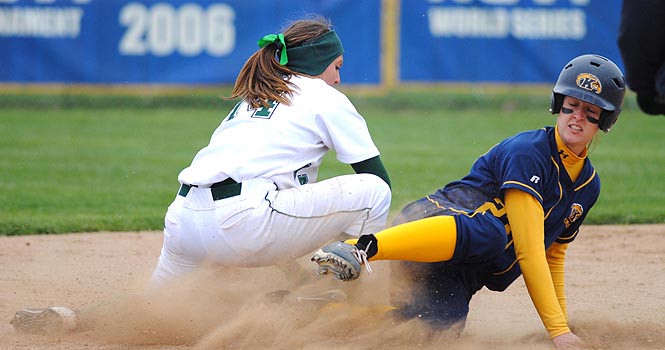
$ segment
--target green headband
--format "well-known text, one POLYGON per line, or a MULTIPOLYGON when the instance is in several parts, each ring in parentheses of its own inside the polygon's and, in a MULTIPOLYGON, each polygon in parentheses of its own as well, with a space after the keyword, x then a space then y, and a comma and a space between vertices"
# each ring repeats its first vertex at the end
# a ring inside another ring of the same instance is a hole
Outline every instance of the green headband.
POLYGON ((283 34, 269 34, 265 36, 258 41, 258 45, 262 48, 267 45, 272 43, 276 44, 279 52, 279 61, 280 65, 285 65, 292 70, 314 76, 321 74, 335 59, 343 54, 344 50, 341 42, 335 31, 331 30, 308 43, 300 46, 286 48, 283 34))
POLYGON ((332 30, 316 38, 311 42, 300 46, 288 48, 287 51, 289 58, 287 67, 295 71, 314 76, 321 74, 335 59, 343 54, 344 50, 341 42, 335 31, 332 30))

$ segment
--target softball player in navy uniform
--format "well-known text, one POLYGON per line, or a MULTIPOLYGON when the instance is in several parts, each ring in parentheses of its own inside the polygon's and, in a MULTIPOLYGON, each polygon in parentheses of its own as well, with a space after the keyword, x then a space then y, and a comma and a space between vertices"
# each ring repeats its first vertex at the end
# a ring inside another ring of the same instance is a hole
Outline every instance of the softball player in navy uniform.
POLYGON ((567 246, 576 238, 580 226, 599 196, 601 180, 587 157, 588 146, 599 130, 608 132, 619 116, 625 91, 624 75, 612 61, 598 55, 584 55, 571 60, 562 70, 552 92, 551 111, 558 114, 556 126, 523 132, 502 141, 476 160, 468 175, 405 207, 394 226, 375 234, 361 236, 358 240, 331 243, 316 252, 312 259, 319 264, 320 274, 330 273, 343 280, 352 280, 359 276, 362 264, 369 265, 368 260, 405 260, 395 263, 395 271, 407 277, 405 283, 412 288, 403 288, 397 283, 391 286, 392 302, 396 308, 392 313, 403 318, 420 318, 436 328, 463 329, 472 296, 483 287, 496 291, 503 291, 522 274, 531 299, 557 349, 575 349, 583 345, 580 339, 572 333, 568 325, 564 287, 564 259, 567 246))
MULTIPOLYGON (((190 165, 179 174, 180 189, 165 216, 164 241, 157 266, 153 273, 150 289, 159 288, 163 282, 177 280, 198 269, 204 262, 228 266, 252 267, 285 264, 310 253, 341 234, 356 236, 376 232, 385 227, 391 199, 390 180, 364 120, 346 96, 333 87, 339 83, 344 51, 340 40, 325 18, 314 18, 294 22, 282 33, 266 35, 258 41, 260 49, 250 57, 239 74, 231 98, 242 98, 212 134, 209 144, 198 152, 190 165), (356 173, 316 182, 323 157, 330 150, 335 151, 338 161, 351 165, 356 173)), ((65 307, 27 308, 16 313, 11 323, 20 332, 47 332, 60 327, 81 327, 83 312, 75 312, 65 307)))

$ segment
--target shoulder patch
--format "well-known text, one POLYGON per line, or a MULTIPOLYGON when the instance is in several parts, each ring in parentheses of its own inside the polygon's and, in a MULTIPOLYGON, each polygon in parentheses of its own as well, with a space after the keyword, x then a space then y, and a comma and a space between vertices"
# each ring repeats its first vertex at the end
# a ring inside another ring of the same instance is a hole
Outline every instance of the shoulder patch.
POLYGON ((571 210, 569 216, 565 219, 564 220, 565 227, 567 228, 569 227, 582 216, 584 210, 581 204, 577 203, 573 203, 571 206, 571 210))

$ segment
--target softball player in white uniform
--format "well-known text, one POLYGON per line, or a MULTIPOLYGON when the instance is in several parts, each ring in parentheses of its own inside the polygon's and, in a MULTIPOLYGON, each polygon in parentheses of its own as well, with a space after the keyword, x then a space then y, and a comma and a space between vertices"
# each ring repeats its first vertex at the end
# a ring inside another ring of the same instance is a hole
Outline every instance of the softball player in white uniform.
MULTIPOLYGON (((344 61, 342 44, 326 19, 296 21, 282 33, 266 35, 259 42, 260 50, 250 57, 238 76, 231 98, 242 98, 214 132, 208 145, 199 151, 190 165, 179 174, 180 190, 166 213, 163 246, 149 289, 185 276, 209 262, 226 266, 252 267, 284 264, 309 253, 343 233, 355 236, 375 233, 385 226, 391 198, 390 181, 364 120, 345 96, 332 87, 340 82, 339 69, 344 61), (316 182, 322 158, 330 150, 334 150, 340 162, 350 164, 356 173, 316 182)), ((64 329, 85 328, 94 306, 89 310, 72 310, 66 307, 29 308, 18 311, 11 322, 18 332, 47 333, 64 329)))
MULTIPOLYGON (((260 60, 262 53, 276 67, 292 92, 282 92, 281 97, 290 96, 284 101, 262 98, 267 104, 258 104, 255 97, 247 96, 237 104, 214 132, 208 145, 199 151, 190 165, 179 174, 180 191, 166 213, 163 248, 153 278, 159 280, 174 278, 187 274, 207 262, 229 266, 255 267, 281 264, 303 256, 343 233, 355 236, 376 232, 385 226, 390 204, 390 183, 366 124, 347 97, 331 86, 340 83, 339 72, 343 59, 341 42, 325 20, 308 20, 294 23, 283 36, 272 34, 262 38, 263 47, 248 62, 243 70, 250 69, 252 59, 260 60), (330 150, 334 150, 340 162, 352 165, 358 174, 340 176, 317 183, 318 172, 323 157, 330 150), (298 43, 291 43, 290 38, 309 34, 310 38, 298 43), (284 57, 284 47, 289 59, 285 66, 277 62, 284 57)), ((236 84, 237 91, 243 75, 242 71, 236 84)))

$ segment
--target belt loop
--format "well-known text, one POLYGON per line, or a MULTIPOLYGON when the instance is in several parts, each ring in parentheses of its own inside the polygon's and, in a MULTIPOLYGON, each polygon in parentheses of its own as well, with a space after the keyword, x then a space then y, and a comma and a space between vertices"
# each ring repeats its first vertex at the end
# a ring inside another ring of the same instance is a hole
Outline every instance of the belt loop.
POLYGON ((189 192, 191 188, 191 186, 186 184, 181 184, 178 194, 179 196, 186 197, 189 192))

